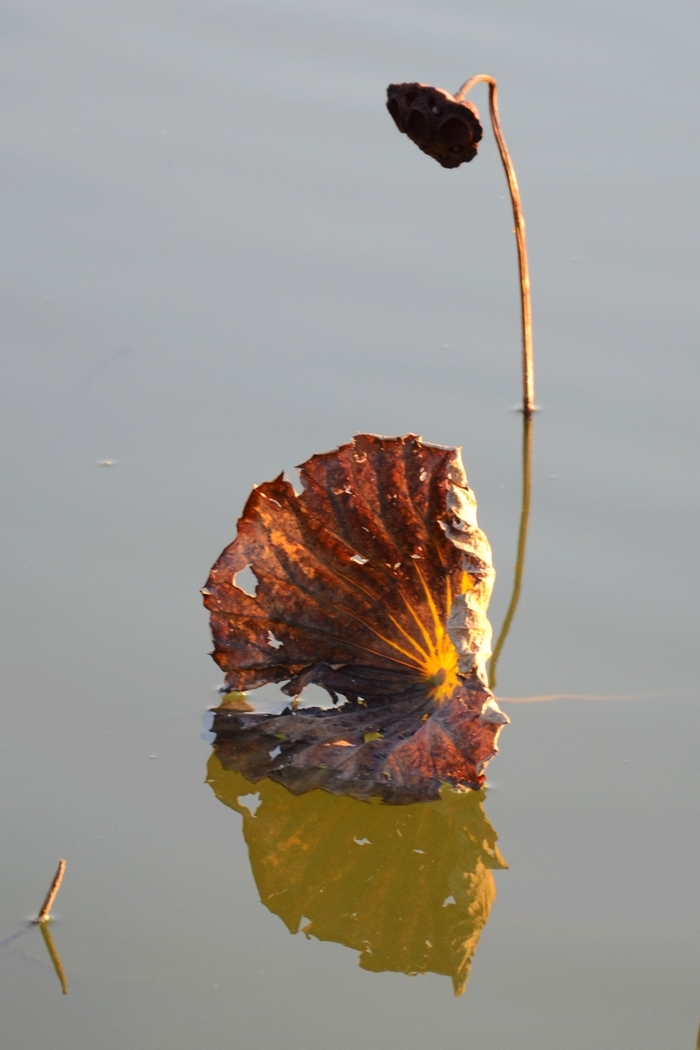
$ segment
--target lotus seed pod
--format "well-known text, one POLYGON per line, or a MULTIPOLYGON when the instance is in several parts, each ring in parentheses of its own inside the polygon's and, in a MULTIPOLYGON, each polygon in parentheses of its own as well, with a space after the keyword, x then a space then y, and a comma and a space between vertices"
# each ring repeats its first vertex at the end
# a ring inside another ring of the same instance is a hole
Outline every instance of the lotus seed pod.
POLYGON ((454 168, 475 158, 483 132, 476 108, 469 101, 458 101, 450 94, 442 89, 419 83, 389 85, 387 107, 399 130, 404 133, 423 151, 447 168, 454 168))

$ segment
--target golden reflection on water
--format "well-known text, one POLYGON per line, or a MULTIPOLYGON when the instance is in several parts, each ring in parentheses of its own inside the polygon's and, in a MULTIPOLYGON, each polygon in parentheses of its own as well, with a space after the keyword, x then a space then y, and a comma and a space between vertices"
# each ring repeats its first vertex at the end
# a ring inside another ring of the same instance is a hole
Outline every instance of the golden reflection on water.
POLYGON ((494 646, 488 670, 490 687, 494 692, 497 684, 497 665, 518 607, 522 586, 524 570, 531 502, 532 456, 532 432, 533 422, 531 414, 524 412, 523 419, 521 462, 522 474, 522 485, 521 508, 514 575, 510 601, 497 639, 494 646))
POLYGON ((48 922, 38 923, 41 934, 46 946, 57 976, 61 985, 62 993, 68 995, 68 984, 63 965, 59 954, 56 948, 49 926, 48 922))
POLYGON ((224 769, 215 751, 209 760, 207 780, 219 800, 241 814, 252 871, 263 905, 280 917, 290 931, 341 944, 360 952, 359 966, 373 972, 434 973, 451 977, 456 996, 464 993, 474 952, 497 893, 492 870, 507 867, 496 845, 497 837, 483 810, 485 791, 458 793, 446 790, 438 801, 400 806, 363 802, 317 790, 296 797, 284 787, 266 779, 253 785, 236 771, 224 769))

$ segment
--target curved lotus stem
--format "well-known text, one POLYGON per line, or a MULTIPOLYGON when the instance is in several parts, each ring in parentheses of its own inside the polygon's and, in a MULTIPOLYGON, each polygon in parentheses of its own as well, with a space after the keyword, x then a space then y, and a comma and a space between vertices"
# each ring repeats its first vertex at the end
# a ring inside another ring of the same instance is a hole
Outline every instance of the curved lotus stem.
POLYGON ((509 187, 515 226, 514 230, 517 243, 520 279, 522 331, 523 412, 527 417, 535 410, 534 395, 534 374, 532 340, 532 324, 529 274, 526 245, 525 228, 517 179, 500 126, 497 103, 497 81, 488 75, 479 74, 467 80, 454 97, 461 102, 474 85, 486 82, 489 86, 489 103, 491 122, 509 187))
POLYGON ((524 409, 523 416, 522 461, 522 499, 517 551, 512 594, 499 636, 494 647, 489 669, 489 678, 490 688, 495 692, 497 663, 512 623, 519 601, 523 576, 530 508, 531 494, 532 430, 532 415, 524 409))

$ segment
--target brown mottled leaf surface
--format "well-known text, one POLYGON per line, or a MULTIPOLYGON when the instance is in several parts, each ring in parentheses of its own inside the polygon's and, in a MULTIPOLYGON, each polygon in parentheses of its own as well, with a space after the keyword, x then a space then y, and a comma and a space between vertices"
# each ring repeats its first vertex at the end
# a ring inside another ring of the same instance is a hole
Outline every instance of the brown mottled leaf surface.
POLYGON ((413 974, 430 972, 450 976, 456 996, 464 992, 473 955, 496 894, 492 870, 507 867, 496 846, 496 834, 483 811, 484 792, 457 793, 443 790, 438 801, 397 808, 314 791, 296 797, 267 779, 253 785, 238 772, 225 769, 216 753, 209 760, 207 780, 218 798, 243 816, 243 829, 255 881, 263 904, 281 918, 291 932, 341 944, 360 952, 359 965, 369 971, 413 974))
POLYGON ((230 762, 253 779, 270 775, 297 792, 316 786, 361 797, 378 794, 396 801, 436 797, 442 783, 478 787, 501 725, 506 721, 488 690, 485 663, 490 653, 491 629, 485 614, 494 578, 488 542, 476 524, 476 504, 456 449, 428 445, 413 435, 397 438, 362 435, 333 452, 313 457, 299 468, 303 490, 299 496, 282 476, 254 489, 239 520, 237 537, 216 562, 204 591, 215 643, 214 657, 226 674, 226 688, 241 692, 269 682, 287 682, 282 690, 295 698, 311 682, 349 701, 337 711, 289 709, 279 717, 219 709, 213 726, 230 762), (258 580, 254 596, 236 586, 236 576, 249 566, 258 580))

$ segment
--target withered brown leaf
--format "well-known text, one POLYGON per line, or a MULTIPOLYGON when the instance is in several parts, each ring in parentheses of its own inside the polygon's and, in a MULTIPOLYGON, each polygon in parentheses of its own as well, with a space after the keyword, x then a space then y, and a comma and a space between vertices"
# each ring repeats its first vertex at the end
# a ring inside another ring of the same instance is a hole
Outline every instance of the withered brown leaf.
POLYGON ((474 788, 484 783, 483 769, 496 750, 496 738, 507 717, 500 712, 487 686, 485 663, 490 654, 491 629, 485 614, 494 579, 489 544, 476 522, 476 506, 457 449, 426 444, 413 434, 397 438, 359 435, 336 451, 314 456, 299 468, 303 489, 299 496, 282 476, 253 489, 238 525, 238 534, 213 567, 204 592, 215 643, 214 658, 226 673, 226 688, 243 691, 271 682, 286 682, 283 691, 294 698, 311 682, 349 701, 340 710, 289 709, 278 717, 219 708, 213 728, 231 763, 252 780, 270 775, 298 793, 316 787, 361 798, 377 795, 398 802, 437 797, 442 783, 474 788), (258 582, 253 596, 236 586, 236 575, 250 566, 258 582))

